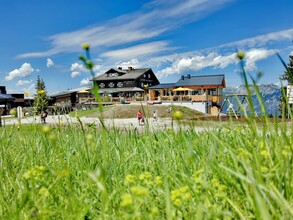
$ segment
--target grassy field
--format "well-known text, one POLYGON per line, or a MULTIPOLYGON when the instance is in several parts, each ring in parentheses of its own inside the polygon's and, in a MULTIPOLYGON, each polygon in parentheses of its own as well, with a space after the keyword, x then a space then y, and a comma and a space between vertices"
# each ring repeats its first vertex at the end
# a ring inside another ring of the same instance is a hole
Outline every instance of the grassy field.
POLYGON ((231 124, 216 130, 198 133, 194 129, 174 131, 168 130, 152 133, 146 128, 141 135, 136 130, 122 133, 117 130, 100 130, 82 125, 51 125, 50 127, 38 125, 23 125, 19 127, 6 127, 0 129, 0 180, 0 219, 293 219, 293 191, 292 160, 293 144, 292 125, 285 123, 265 123, 257 126, 252 120, 242 126, 231 124))
MULTIPOLYGON (((293 219, 293 175, 292 171, 293 137, 292 123, 283 121, 270 122, 266 116, 259 125, 252 118, 246 117, 246 121, 241 124, 231 122, 223 126, 203 132, 196 132, 196 128, 150 132, 148 125, 139 133, 137 129, 122 131, 113 128, 109 130, 81 124, 58 124, 44 127, 35 124, 0 128, 0 219, 7 219, 209 219, 293 219)), ((104 117, 130 117, 122 115, 122 109, 115 106, 105 108, 104 117)), ((248 82, 243 63, 244 53, 238 53, 251 109, 253 109, 248 82)), ((79 57, 94 77, 93 69, 94 65, 89 58, 89 44, 83 46, 88 57, 79 57)), ((262 109, 262 114, 266 115, 265 107, 255 81, 253 81, 262 109)), ((86 116, 97 117, 97 110, 90 112, 75 112, 76 116, 86 116)), ((195 114, 180 108, 183 113, 183 119, 193 119, 195 114)), ((132 107, 124 114, 134 118, 138 109, 132 107)), ((146 118, 155 109, 143 109, 146 118)), ((99 101, 98 89, 94 83, 93 91, 99 101)), ((159 118, 166 114, 166 109, 158 112, 159 118)))
MULTIPOLYGON (((183 106, 167 105, 153 105, 127 104, 122 105, 115 105, 103 107, 103 117, 112 119, 115 118, 136 118, 136 113, 137 115, 138 110, 142 110, 144 117, 148 118, 152 118, 154 111, 157 111, 158 117, 161 118, 171 118, 174 111, 179 111, 183 113, 183 117, 188 120, 191 119, 195 119, 204 115, 204 114, 200 112, 183 106), (167 111, 171 106, 172 112, 167 111)), ((76 116, 83 117, 98 117, 100 112, 98 108, 94 108, 87 110, 80 110, 76 112, 71 112, 70 115, 74 117, 76 116)))

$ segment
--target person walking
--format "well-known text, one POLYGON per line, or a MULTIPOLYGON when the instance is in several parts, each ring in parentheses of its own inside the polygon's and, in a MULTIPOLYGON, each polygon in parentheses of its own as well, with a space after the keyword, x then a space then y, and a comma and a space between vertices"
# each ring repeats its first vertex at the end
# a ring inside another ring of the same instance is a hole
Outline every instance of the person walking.
POLYGON ((156 109, 153 113, 153 121, 157 121, 157 117, 158 117, 156 109))
POLYGON ((45 111, 47 110, 43 110, 41 114, 41 122, 45 124, 46 124, 46 118, 48 113, 45 111))
POLYGON ((140 109, 137 113, 137 117, 139 125, 143 125, 142 124, 143 115, 140 109))

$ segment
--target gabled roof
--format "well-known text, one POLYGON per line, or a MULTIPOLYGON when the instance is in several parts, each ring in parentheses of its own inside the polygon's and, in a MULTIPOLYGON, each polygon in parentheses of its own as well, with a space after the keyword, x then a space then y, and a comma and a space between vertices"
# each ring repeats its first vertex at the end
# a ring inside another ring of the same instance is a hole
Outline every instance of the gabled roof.
POLYGON ((160 84, 155 86, 149 87, 149 89, 162 89, 171 88, 175 86, 175 83, 162 83, 164 84, 160 84))
POLYGON ((152 69, 148 68, 134 69, 128 70, 124 70, 113 68, 112 68, 106 72, 105 73, 94 78, 91 80, 96 81, 119 80, 133 80, 139 77, 150 70, 152 69), (110 73, 116 73, 114 72, 118 73, 118 76, 106 76, 110 73))
POLYGON ((80 88, 72 89, 56 93, 52 95, 50 95, 50 97, 54 97, 67 95, 83 90, 89 90, 92 88, 88 87, 82 87, 80 88))
POLYGON ((176 82, 174 86, 176 87, 183 86, 207 86, 212 85, 217 86, 221 85, 225 86, 225 77, 222 73, 221 75, 208 75, 196 76, 192 76, 188 77, 188 76, 181 77, 181 79, 176 82))
POLYGON ((140 88, 136 87, 125 87, 123 88, 109 88, 99 89, 98 92, 101 93, 112 93, 127 92, 143 92, 144 90, 140 88))
POLYGON ((0 92, 0 101, 14 101, 15 98, 9 94, 1 94, 0 92))

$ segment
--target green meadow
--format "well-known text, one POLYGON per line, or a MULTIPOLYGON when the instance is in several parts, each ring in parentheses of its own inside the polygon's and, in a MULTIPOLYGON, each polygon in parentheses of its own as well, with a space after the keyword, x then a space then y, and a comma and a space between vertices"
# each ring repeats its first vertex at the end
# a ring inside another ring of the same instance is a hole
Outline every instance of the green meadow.
POLYGON ((231 122, 219 128, 203 132, 197 132, 192 126, 176 131, 164 130, 153 133, 146 126, 142 133, 134 129, 122 132, 117 129, 96 128, 82 124, 56 125, 45 126, 33 124, 0 128, 0 180, 0 219, 293 219, 293 192, 292 159, 293 145, 292 124, 285 122, 267 122, 259 124, 252 120, 240 124, 231 122))
MULTIPOLYGON (((266 115, 266 110, 255 80, 251 78, 262 108, 262 122, 248 115, 242 105, 245 122, 230 121, 226 123, 218 122, 218 126, 199 133, 192 123, 186 122, 186 117, 189 113, 184 111, 174 115, 174 120, 184 118, 179 129, 168 129, 152 132, 147 123, 143 129, 128 129, 120 130, 114 126, 110 129, 104 126, 97 128, 94 124, 86 125, 80 119, 78 124, 63 123, 46 126, 36 124, 5 127, 0 129, 0 219, 176 219, 293 219, 293 176, 292 172, 293 140, 292 122, 285 119, 284 111, 281 119, 270 120, 266 115)), ((247 90, 250 110, 255 114, 243 62, 244 53, 238 53, 243 77, 247 90)), ((100 105, 99 109, 91 110, 88 114, 97 114, 103 124, 102 112, 106 114, 109 108, 103 109, 100 105)), ((81 58, 93 75, 93 63, 82 55, 81 58)), ((99 102, 98 88, 94 83, 93 93, 99 102)), ((84 49, 89 53, 89 45, 85 45, 84 49)), ((203 127, 209 123, 201 122, 203 127)), ((83 116, 79 111, 76 116, 83 116)))

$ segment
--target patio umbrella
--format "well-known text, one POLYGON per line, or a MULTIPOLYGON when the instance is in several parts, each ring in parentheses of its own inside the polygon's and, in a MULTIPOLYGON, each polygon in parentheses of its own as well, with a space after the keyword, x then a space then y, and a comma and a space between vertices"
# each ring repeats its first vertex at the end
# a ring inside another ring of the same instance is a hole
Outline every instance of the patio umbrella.
POLYGON ((89 91, 85 90, 81 90, 76 93, 91 93, 89 91))
POLYGON ((192 89, 188 88, 179 87, 175 89, 172 90, 175 91, 192 91, 192 89))

